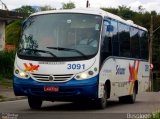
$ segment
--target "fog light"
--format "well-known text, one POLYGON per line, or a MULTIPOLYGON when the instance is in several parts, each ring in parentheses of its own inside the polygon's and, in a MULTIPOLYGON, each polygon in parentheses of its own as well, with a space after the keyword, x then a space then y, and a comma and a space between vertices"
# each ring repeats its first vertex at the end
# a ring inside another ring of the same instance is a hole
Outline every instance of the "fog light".
POLYGON ((17 68, 15 71, 16 74, 19 74, 19 70, 17 68))
POLYGON ((24 76, 27 78, 30 76, 27 74, 24 76))
POLYGON ((94 71, 97 71, 97 68, 95 66, 94 71))
POLYGON ((81 77, 78 75, 75 77, 78 79, 81 77))
POLYGON ((88 73, 89 75, 93 75, 93 71, 89 71, 88 73))

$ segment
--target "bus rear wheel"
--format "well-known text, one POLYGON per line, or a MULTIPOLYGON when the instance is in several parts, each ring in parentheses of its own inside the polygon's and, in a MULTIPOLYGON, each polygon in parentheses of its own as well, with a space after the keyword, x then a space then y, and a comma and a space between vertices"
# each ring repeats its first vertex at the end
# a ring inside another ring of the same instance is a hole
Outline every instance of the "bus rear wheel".
POLYGON ((31 109, 40 109, 42 104, 42 100, 35 97, 28 97, 28 103, 31 109))
POLYGON ((133 94, 125 96, 119 97, 119 102, 124 103, 128 103, 132 104, 135 103, 136 99, 136 87, 134 87, 133 92, 133 94))

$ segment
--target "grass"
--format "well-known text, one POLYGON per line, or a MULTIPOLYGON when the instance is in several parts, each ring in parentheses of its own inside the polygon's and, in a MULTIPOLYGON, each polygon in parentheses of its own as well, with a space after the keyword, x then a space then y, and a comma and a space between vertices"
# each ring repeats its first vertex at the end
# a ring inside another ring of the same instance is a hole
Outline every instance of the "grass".
POLYGON ((158 92, 156 91, 160 91, 160 78, 156 78, 158 79, 153 79, 153 91, 158 92))
MULTIPOLYGON (((8 79, 5 79, 0 76, 0 87, 4 88, 12 88, 12 80, 8 79)), ((6 96, 5 98, 3 95, 0 95, 0 102, 4 100, 5 100, 6 96)), ((1 89, 2 88, 0 88, 0 89, 1 89)))
POLYGON ((0 85, 8 88, 12 88, 12 82, 14 82, 10 79, 0 79, 0 85))
POLYGON ((156 112, 158 113, 153 113, 151 117, 148 119, 160 119, 160 112, 156 112))
POLYGON ((0 95, 0 101, 4 100, 6 98, 0 95))

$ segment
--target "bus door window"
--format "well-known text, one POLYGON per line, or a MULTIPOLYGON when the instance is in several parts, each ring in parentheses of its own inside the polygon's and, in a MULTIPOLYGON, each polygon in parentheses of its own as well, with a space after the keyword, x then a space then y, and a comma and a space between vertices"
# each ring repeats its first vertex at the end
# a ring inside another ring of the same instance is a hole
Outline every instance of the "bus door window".
POLYGON ((111 45, 112 36, 113 26, 112 26, 110 21, 108 20, 106 21, 104 21, 103 30, 102 35, 101 50, 101 62, 103 62, 107 57, 112 55, 112 43, 111 45))

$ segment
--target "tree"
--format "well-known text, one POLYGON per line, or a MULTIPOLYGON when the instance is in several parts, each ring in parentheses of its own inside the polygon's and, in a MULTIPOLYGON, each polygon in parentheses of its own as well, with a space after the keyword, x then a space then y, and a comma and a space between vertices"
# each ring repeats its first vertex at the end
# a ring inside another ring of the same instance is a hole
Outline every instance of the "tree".
POLYGON ((100 8, 108 12, 110 12, 121 17, 125 19, 132 19, 135 14, 135 12, 134 12, 130 9, 131 8, 123 5, 121 6, 119 6, 117 10, 117 8, 100 8))
POLYGON ((154 11, 151 12, 151 13, 153 17, 153 30, 156 30, 153 35, 153 59, 154 69, 159 70, 160 70, 160 37, 159 39, 160 33, 160 27, 159 29, 160 23, 160 15, 156 15, 158 14, 154 11))
POLYGON ((156 16, 157 14, 157 12, 155 11, 151 11, 151 15, 152 15, 156 16))
POLYGON ((102 10, 112 13, 116 15, 118 15, 119 10, 115 8, 101 8, 102 10))
POLYGON ((26 5, 27 6, 23 6, 20 8, 15 9, 16 12, 25 14, 27 16, 35 12, 35 9, 30 6, 26 5))
POLYGON ((41 8, 41 11, 54 10, 57 8, 53 8, 49 5, 46 5, 39 8, 41 8))
POLYGON ((134 13, 130 8, 131 7, 128 7, 123 5, 118 7, 119 12, 118 15, 125 19, 131 19, 133 17, 134 13))
POLYGON ((73 2, 70 2, 66 3, 61 3, 63 4, 62 9, 71 9, 75 8, 75 4, 73 2))
POLYGON ((144 9, 142 5, 141 5, 139 6, 138 7, 139 13, 144 13, 145 9, 145 7, 144 9))

